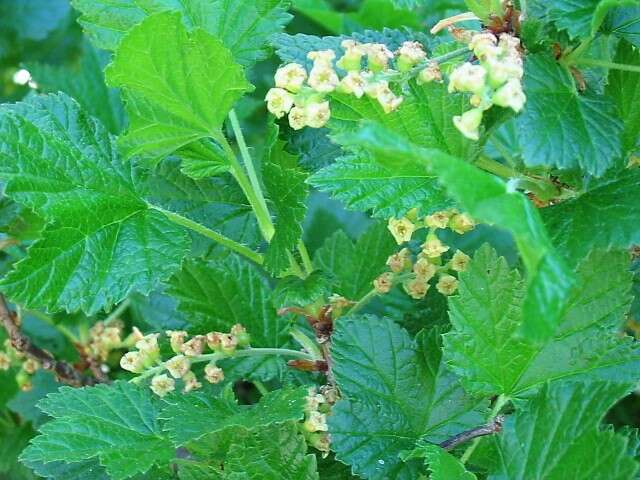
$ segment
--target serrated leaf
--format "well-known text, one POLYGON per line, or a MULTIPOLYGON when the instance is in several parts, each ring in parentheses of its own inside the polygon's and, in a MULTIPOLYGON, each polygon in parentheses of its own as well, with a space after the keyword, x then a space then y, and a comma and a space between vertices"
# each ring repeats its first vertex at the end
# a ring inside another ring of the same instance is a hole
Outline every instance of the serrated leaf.
POLYGON ((487 245, 477 252, 467 271, 460 275, 459 294, 449 300, 452 330, 444 335, 445 355, 449 364, 462 379, 467 389, 474 394, 520 396, 549 380, 572 377, 614 380, 624 382, 633 381, 640 363, 640 350, 629 337, 621 337, 619 331, 629 304, 630 275, 626 270, 628 259, 624 253, 594 253, 578 266, 578 279, 555 337, 544 343, 533 343, 518 336, 518 330, 523 320, 522 306, 524 286, 518 274, 510 270, 504 259, 498 257, 487 245))
POLYGON ((299 420, 304 417, 305 399, 307 392, 306 386, 295 389, 283 389, 272 391, 263 396, 257 404, 252 406, 239 405, 234 401, 220 397, 216 398, 202 393, 197 393, 189 395, 177 395, 167 399, 168 405, 164 407, 160 416, 164 422, 163 429, 177 447, 210 434, 220 434, 225 431, 224 435, 229 435, 236 429, 260 429, 274 423, 280 423, 299 420))
POLYGON ((332 276, 333 284, 333 293, 337 293, 351 300, 358 300, 373 288, 373 280, 384 271, 386 259, 394 252, 397 245, 384 224, 376 223, 360 236, 355 244, 351 240, 343 231, 339 230, 326 240, 322 247, 317 251, 314 257, 314 265, 332 276))
POLYGON ((449 372, 441 360, 439 332, 435 330, 419 335, 415 343, 405 331, 388 319, 371 316, 341 317, 332 338, 332 350, 333 372, 343 397, 334 407, 329 422, 332 446, 338 460, 350 465, 354 474, 373 479, 395 478, 399 480, 417 478, 419 461, 414 460, 404 463, 399 459, 399 453, 412 448, 420 437, 433 442, 439 442, 456 433, 476 426, 482 422, 482 402, 466 396, 456 377, 449 372))
POLYGON ((275 305, 280 308, 290 306, 305 306, 311 304, 324 297, 329 295, 331 291, 331 281, 323 271, 316 270, 303 279, 296 276, 288 276, 279 280, 274 292, 275 305))
POLYGON ((551 56, 544 54, 533 54, 528 56, 525 65, 524 90, 527 96, 527 102, 524 110, 517 118, 521 144, 525 163, 529 166, 543 166, 564 169, 580 169, 595 176, 601 176, 620 159, 622 152, 620 137, 624 129, 615 104, 611 98, 588 91, 583 94, 579 94, 569 71, 554 60, 551 56), (562 105, 562 110, 556 107, 562 105))
POLYGON ((489 21, 492 16, 502 17, 504 13, 504 9, 501 0, 465 0, 465 4, 469 10, 486 23, 489 21))
POLYGON ((638 6, 638 0, 556 0, 550 3, 549 13, 549 17, 557 26, 561 30, 566 30, 571 38, 589 37, 596 34, 603 22, 609 11, 618 7, 629 6, 638 6))
POLYGON ((157 0, 151 3, 140 0, 72 0, 72 4, 82 15, 79 20, 97 46, 107 50, 115 50, 124 35, 137 24, 144 20, 147 16, 166 11, 177 11, 181 13, 186 26, 190 28, 200 28, 221 39, 240 64, 249 65, 266 57, 268 53, 267 41, 274 34, 280 31, 291 18, 282 0, 188 0, 177 2, 170 0, 157 0))
POLYGON ((108 88, 105 83, 103 71, 110 59, 110 55, 106 52, 94 48, 89 42, 85 40, 81 57, 77 66, 59 66, 41 63, 27 64, 27 67, 40 91, 54 93, 61 91, 66 93, 77 101, 86 112, 99 119, 112 134, 119 134, 125 122, 124 110, 117 90, 108 88))
POLYGON ((104 468, 99 463, 98 459, 91 459, 83 461, 71 463, 66 463, 63 461, 50 462, 46 463, 40 462, 29 462, 29 467, 39 476, 52 480, 112 480, 106 472, 104 468))
POLYGON ((630 385, 601 382, 578 383, 566 382, 556 382, 545 385, 538 395, 522 406, 506 422, 497 442, 501 461, 498 470, 489 476, 490 480, 508 479, 513 480, 562 480, 568 477, 578 480, 589 480, 597 478, 617 480, 631 479, 638 468, 638 464, 626 452, 626 439, 610 430, 600 431, 598 427, 604 415, 613 403, 630 391, 630 385))
POLYGON ((31 308, 74 311, 80 309, 90 314, 110 306, 136 291, 147 293, 177 269, 189 246, 188 238, 182 229, 169 222, 162 214, 150 208, 141 195, 143 191, 141 173, 129 164, 123 164, 116 151, 113 139, 99 123, 80 109, 77 103, 64 94, 32 97, 28 102, 3 107, 0 112, 0 176, 8 180, 6 195, 31 209, 48 222, 41 239, 31 246, 26 257, 2 280, 2 289, 10 298, 31 308))
POLYGON ((596 249, 608 250, 629 247, 640 242, 640 169, 624 170, 618 175, 601 183, 595 188, 586 192, 578 197, 542 211, 545 222, 555 245, 564 252, 569 261, 574 264, 587 255, 589 251, 596 249))
POLYGON ((525 322, 522 327, 526 335, 532 338, 543 339, 552 334, 566 302, 568 292, 572 284, 572 274, 552 245, 544 228, 538 212, 524 195, 514 190, 504 181, 464 161, 435 149, 420 148, 376 124, 365 122, 358 131, 340 136, 341 143, 367 151, 380 163, 392 168, 401 168, 407 164, 422 165, 427 173, 437 176, 440 183, 456 201, 477 220, 506 228, 513 234, 528 272, 527 296, 525 302, 525 322))
POLYGON ((298 162, 301 167, 312 173, 331 164, 341 153, 340 147, 331 141, 329 137, 327 128, 316 129, 310 128, 306 128, 298 131, 292 130, 287 133, 287 144, 285 148, 288 152, 298 156, 298 162))
POLYGON ((20 453, 25 447, 34 434, 32 427, 28 422, 21 425, 14 424, 13 420, 8 420, 0 424, 0 436, 3 440, 0 444, 0 476, 10 475, 10 472, 18 466, 18 457, 20 453))
POLYGON ((476 476, 468 471, 460 460, 437 445, 430 444, 423 446, 425 459, 431 474, 430 479, 433 480, 476 480, 476 476))
POLYGON ((128 131, 119 141, 128 156, 143 155, 151 164, 155 164, 165 156, 188 144, 207 137, 220 138, 222 124, 232 106, 251 86, 245 79, 242 67, 235 63, 230 51, 224 47, 222 42, 200 28, 188 33, 179 13, 165 12, 148 17, 140 24, 132 28, 119 45, 112 62, 106 70, 106 77, 109 84, 122 89, 130 122, 128 131))
MULTIPOLYGON (((172 278, 168 292, 178 300, 180 310, 190 324, 190 333, 204 333, 212 331, 228 331, 235 323, 240 323, 246 327, 251 337, 251 346, 256 347, 285 347, 289 342, 288 330, 290 322, 288 318, 278 315, 272 297, 272 293, 267 281, 253 265, 234 257, 230 257, 223 261, 209 263, 199 260, 192 260, 185 263, 181 271, 172 278)), ((244 359, 230 360, 229 364, 234 366, 237 375, 244 375, 258 379, 268 379, 283 375, 283 363, 281 357, 265 356, 244 359)))
POLYGON ((639 48, 640 48, 640 17, 640 6, 634 7, 616 8, 609 12, 601 29, 605 33, 609 33, 624 39, 639 48))
POLYGON ((205 178, 219 175, 230 170, 229 162, 222 148, 210 139, 203 139, 198 141, 188 144, 178 150, 176 154, 181 160, 181 171, 189 177, 198 180, 205 178))
POLYGON ((289 267, 291 251, 295 248, 302 236, 302 224, 307 210, 306 201, 308 194, 308 188, 305 182, 307 174, 297 168, 286 164, 289 155, 284 150, 284 143, 277 140, 277 130, 276 139, 270 150, 269 154, 263 163, 263 178, 267 196, 270 200, 272 205, 272 212, 275 216, 275 233, 271 239, 265 255, 264 267, 273 274, 277 276, 289 267))
POLYGON ((76 389, 64 387, 57 393, 50 395, 38 405, 44 412, 55 418, 40 428, 40 435, 35 438, 21 456, 21 460, 28 465, 33 462, 52 462, 56 461, 75 462, 97 458, 114 480, 125 479, 137 473, 144 473, 157 463, 165 465, 175 457, 175 450, 169 441, 163 437, 157 418, 161 402, 147 387, 139 387, 127 382, 119 381, 109 385, 101 385, 76 389))
POLYGON ((225 474, 224 478, 230 480, 258 480, 272 478, 287 480, 317 480, 316 459, 314 455, 306 453, 307 449, 306 442, 300 433, 296 424, 291 422, 283 425, 275 425, 251 431, 245 439, 232 445, 224 462, 225 474))
MULTIPOLYGON (((622 138, 623 154, 633 153, 640 140, 640 73, 610 69, 606 93, 616 102, 624 127, 622 138)), ((640 52, 629 43, 623 40, 619 43, 614 59, 615 63, 640 66, 640 52)))

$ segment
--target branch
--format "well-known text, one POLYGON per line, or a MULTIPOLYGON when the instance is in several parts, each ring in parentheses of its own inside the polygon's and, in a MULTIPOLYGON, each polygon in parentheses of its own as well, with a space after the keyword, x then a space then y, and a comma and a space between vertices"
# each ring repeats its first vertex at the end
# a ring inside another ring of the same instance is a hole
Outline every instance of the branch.
POLYGON ((502 426, 505 418, 503 415, 498 415, 485 425, 464 431, 454 436, 439 444, 440 447, 448 451, 452 450, 461 444, 479 437, 498 433, 502 430, 502 426))
POLYGON ((77 370, 68 362, 56 360, 54 356, 49 352, 34 345, 28 337, 22 333, 16 321, 16 317, 15 313, 11 312, 5 300, 4 296, 0 295, 0 319, 9 336, 12 346, 18 351, 39 362, 43 369, 49 370, 55 373, 59 380, 63 383, 73 386, 93 385, 99 382, 92 377, 86 376, 77 370))

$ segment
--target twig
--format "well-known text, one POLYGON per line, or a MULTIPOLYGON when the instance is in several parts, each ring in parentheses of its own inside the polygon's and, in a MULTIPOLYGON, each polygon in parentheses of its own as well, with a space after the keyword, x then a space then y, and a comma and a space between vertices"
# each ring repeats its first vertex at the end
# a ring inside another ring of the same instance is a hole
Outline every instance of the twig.
POLYGON ((0 295, 0 319, 9 336, 12 346, 18 351, 39 362, 42 368, 54 372, 61 382, 73 386, 93 385, 99 382, 92 377, 84 375, 67 362, 56 360, 54 356, 49 352, 34 345, 28 337, 22 333, 17 323, 15 314, 11 312, 5 300, 4 296, 0 295))
POLYGON ((439 444, 440 447, 446 450, 451 450, 464 443, 479 437, 494 434, 500 432, 505 418, 503 415, 498 415, 491 421, 485 425, 464 431, 454 436, 439 444))

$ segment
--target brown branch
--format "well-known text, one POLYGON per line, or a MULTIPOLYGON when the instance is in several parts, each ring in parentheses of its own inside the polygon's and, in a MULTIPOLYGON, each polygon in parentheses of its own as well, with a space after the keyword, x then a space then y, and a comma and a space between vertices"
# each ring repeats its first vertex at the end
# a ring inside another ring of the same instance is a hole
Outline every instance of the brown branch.
POLYGON ((440 447, 446 450, 451 450, 463 443, 478 437, 494 434, 500 432, 505 418, 503 415, 498 415, 491 421, 485 425, 464 431, 454 436, 439 444, 440 447))
POLYGON ((22 333, 18 325, 15 313, 10 310, 3 295, 0 295, 0 319, 9 336, 12 346, 18 351, 39 362, 43 369, 49 370, 53 372, 61 382, 73 386, 93 385, 99 383, 93 377, 87 376, 78 371, 68 362, 56 360, 54 356, 49 352, 34 345, 30 339, 22 333))

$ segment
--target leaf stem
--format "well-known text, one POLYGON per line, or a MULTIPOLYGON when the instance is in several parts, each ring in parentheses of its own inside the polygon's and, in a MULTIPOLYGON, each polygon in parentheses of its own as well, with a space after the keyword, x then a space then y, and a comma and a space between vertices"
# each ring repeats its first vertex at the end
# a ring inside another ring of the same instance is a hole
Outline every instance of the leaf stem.
POLYGON ((612 62, 600 59, 588 58, 578 58, 575 62, 575 64, 580 65, 602 67, 610 69, 626 71, 635 72, 640 73, 640 66, 636 65, 623 64, 619 63, 612 62))
POLYGON ((372 289, 353 305, 347 314, 355 314, 360 310, 370 301, 378 295, 377 291, 374 289, 372 289))
POLYGON ((266 227, 263 232, 266 240, 270 241, 274 234, 274 229, 263 192, 258 179, 254 165, 235 111, 232 108, 229 114, 229 118, 233 132, 237 142, 248 176, 251 185, 257 201, 257 203, 254 207, 257 216, 261 216, 265 226, 266 227))
POLYGON ((310 274, 314 271, 314 266, 305 244, 301 238, 298 243, 297 249, 299 253, 304 267, 308 276, 310 274))
MULTIPOLYGON (((290 349, 278 348, 246 348, 248 349, 238 350, 231 355, 216 352, 216 353, 205 354, 192 357, 189 357, 191 364, 207 362, 215 362, 220 360, 227 359, 265 355, 275 355, 288 356, 311 361, 317 361, 314 357, 308 353, 290 349)), ((158 374, 166 369, 166 361, 156 366, 147 370, 129 381, 138 384, 143 380, 151 376, 158 374)))
POLYGON ((152 204, 148 204, 149 208, 154 209, 162 213, 170 220, 175 223, 198 233, 220 244, 260 265, 263 263, 263 256, 247 247, 227 237, 204 226, 181 215, 164 209, 158 206, 152 204))
POLYGON ((127 298, 119 304, 117 308, 112 311, 103 322, 104 325, 108 325, 120 317, 129 307, 131 303, 130 299, 127 298))
MULTIPOLYGON (((501 394, 495 401, 492 409, 488 419, 490 421, 494 420, 498 415, 502 409, 511 399, 503 394, 501 394)), ((471 444, 465 451, 460 459, 461 463, 465 464, 469 459, 477 447, 480 442, 482 437, 476 437, 471 444)))
POLYGON ((70 330, 65 326, 61 324, 56 323, 51 317, 42 312, 33 310, 24 310, 24 312, 46 323, 56 329, 64 336, 73 344, 80 343, 79 338, 70 330))

